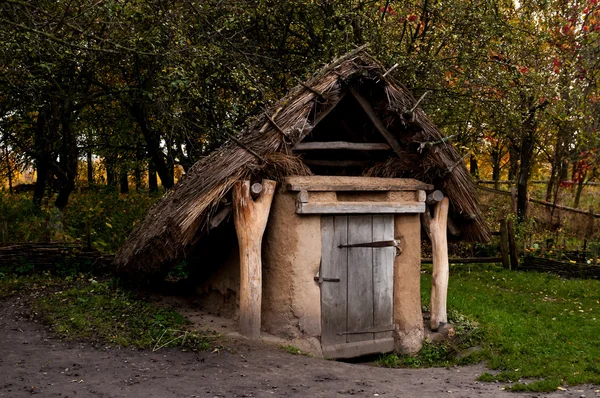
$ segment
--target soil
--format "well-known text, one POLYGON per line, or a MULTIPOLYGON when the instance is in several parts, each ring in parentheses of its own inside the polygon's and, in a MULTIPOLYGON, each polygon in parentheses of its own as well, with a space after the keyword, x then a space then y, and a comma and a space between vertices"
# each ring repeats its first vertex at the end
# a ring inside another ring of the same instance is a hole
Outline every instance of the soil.
POLYGON ((126 348, 105 347, 97 344, 60 341, 52 337, 47 328, 31 318, 26 297, 13 297, 0 302, 0 397, 28 397, 33 394, 45 397, 161 397, 328 397, 337 396, 382 397, 591 397, 598 396, 595 386, 581 386, 549 394, 518 394, 501 390, 503 384, 476 382, 477 376, 487 370, 482 366, 475 366, 445 369, 385 369, 366 364, 343 363, 289 354, 274 346, 263 342, 253 342, 240 338, 226 337, 222 344, 228 349, 200 353, 184 352, 177 349, 164 349, 157 352, 126 348))

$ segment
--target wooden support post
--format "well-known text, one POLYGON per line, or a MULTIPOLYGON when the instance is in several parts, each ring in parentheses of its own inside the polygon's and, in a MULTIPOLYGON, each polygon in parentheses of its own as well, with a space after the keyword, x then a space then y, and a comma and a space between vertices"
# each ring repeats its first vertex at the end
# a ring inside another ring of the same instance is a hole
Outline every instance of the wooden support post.
POLYGON ((509 255, 509 240, 508 235, 507 222, 505 218, 500 221, 500 245, 502 260, 503 267, 510 270, 509 255))
POLYGON ((260 338, 261 318, 262 286, 262 269, 261 248, 262 238, 265 230, 276 185, 276 181, 263 180, 263 187, 261 194, 256 201, 252 199, 250 181, 237 181, 233 188, 233 199, 234 221, 239 244, 240 256, 240 329, 241 334, 251 338, 260 338))
POLYGON ((514 224, 514 220, 507 220, 507 229, 509 245, 510 261, 510 268, 508 269, 514 270, 518 268, 518 249, 516 243, 514 224))
POLYGON ((593 265, 597 265, 598 263, 598 245, 596 242, 593 247, 593 265))
POLYGON ((435 213, 429 225, 432 248, 433 265, 432 278, 431 301, 431 316, 430 327, 434 332, 447 323, 447 293, 449 273, 448 248, 447 241, 447 220, 449 204, 448 198, 444 198, 435 205, 435 213))

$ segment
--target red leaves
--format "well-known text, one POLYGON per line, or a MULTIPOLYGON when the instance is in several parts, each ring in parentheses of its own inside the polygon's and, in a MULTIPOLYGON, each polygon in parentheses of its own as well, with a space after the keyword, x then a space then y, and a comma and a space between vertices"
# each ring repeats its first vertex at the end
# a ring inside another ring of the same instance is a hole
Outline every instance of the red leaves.
POLYGON ((389 15, 397 16, 397 12, 393 9, 391 5, 388 5, 387 8, 384 6, 380 7, 379 12, 384 13, 391 14, 389 15))
POLYGON ((562 65, 562 61, 558 58, 554 58, 553 63, 553 69, 554 73, 558 74, 560 73, 560 69, 562 65))

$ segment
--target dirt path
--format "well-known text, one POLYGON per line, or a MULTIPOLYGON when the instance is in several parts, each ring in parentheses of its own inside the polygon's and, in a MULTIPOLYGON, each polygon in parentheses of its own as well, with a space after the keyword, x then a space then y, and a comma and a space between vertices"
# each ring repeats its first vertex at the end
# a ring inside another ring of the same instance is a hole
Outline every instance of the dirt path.
POLYGON ((560 397, 597 397, 592 385, 549 394, 517 394, 500 391, 502 385, 473 381, 485 369, 481 366, 446 369, 382 369, 359 364, 342 363, 291 355, 270 346, 239 341, 226 341, 231 351, 196 354, 167 349, 156 352, 92 346, 88 344, 62 342, 50 337, 45 327, 27 318, 28 310, 22 299, 14 297, 0 303, 0 397, 25 397, 36 393, 43 397, 145 397, 321 397, 344 396, 373 397, 533 397, 537 396, 560 397))

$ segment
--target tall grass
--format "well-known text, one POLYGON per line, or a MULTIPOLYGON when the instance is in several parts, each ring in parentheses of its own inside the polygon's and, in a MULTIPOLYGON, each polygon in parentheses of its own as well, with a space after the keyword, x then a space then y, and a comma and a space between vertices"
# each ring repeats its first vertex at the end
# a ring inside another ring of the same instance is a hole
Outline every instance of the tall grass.
MULTIPOLYGON (((485 375, 484 379, 515 382, 524 379, 535 379, 531 383, 515 385, 512 389, 536 391, 550 391, 562 384, 600 383, 600 281, 590 280, 566 280, 554 275, 511 271, 491 266, 453 267, 449 285, 448 306, 478 321, 484 331, 484 352, 489 368, 500 371, 497 375, 485 375)), ((424 273, 422 283, 422 296, 424 304, 429 302, 431 276, 424 273)))

